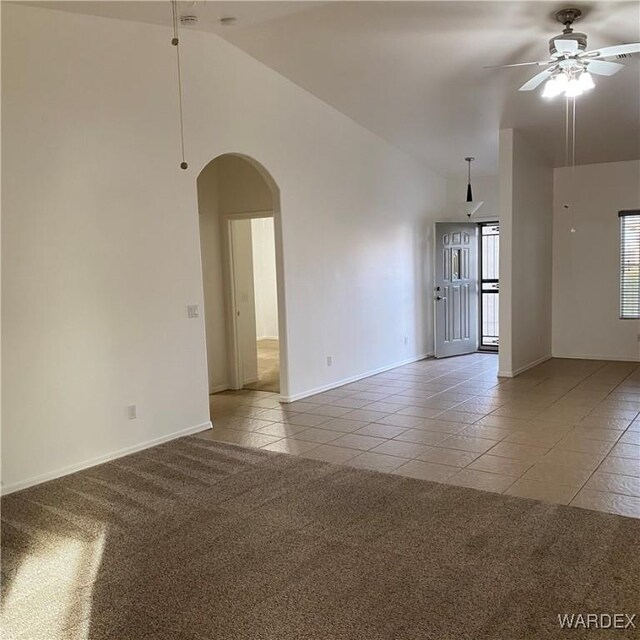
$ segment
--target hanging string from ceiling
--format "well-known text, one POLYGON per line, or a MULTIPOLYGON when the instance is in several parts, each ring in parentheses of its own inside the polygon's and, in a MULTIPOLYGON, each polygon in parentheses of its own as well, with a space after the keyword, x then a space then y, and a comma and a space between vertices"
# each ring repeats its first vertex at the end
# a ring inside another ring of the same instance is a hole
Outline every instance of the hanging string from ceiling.
POLYGON ((185 159, 185 145, 184 128, 182 84, 181 71, 178 25, 179 21, 178 12, 177 0, 171 0, 172 13, 173 35, 171 43, 175 48, 176 52, 177 76, 178 99, 179 105, 180 134, 181 150, 181 156, 182 160, 180 164, 181 169, 186 170, 188 165, 185 159))
POLYGON ((567 202, 563 205, 565 209, 569 211, 571 228, 570 229, 571 233, 576 233, 575 222, 575 169, 576 147, 576 96, 572 97, 566 97, 565 102, 565 166, 571 167, 571 172, 569 186, 569 197, 567 202))
POLYGON ((576 96, 573 96, 572 101, 572 145, 571 168, 571 186, 573 201, 573 205, 571 211, 571 233, 576 233, 575 222, 575 192, 576 194, 575 177, 576 151, 576 96))

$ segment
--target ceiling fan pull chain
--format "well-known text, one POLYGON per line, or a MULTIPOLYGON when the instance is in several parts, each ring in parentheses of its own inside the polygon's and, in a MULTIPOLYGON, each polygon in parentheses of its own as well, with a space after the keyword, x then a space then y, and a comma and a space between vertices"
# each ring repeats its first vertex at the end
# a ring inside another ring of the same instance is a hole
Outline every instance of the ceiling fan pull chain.
POLYGON ((572 175, 576 174, 575 173, 575 154, 576 142, 575 138, 576 134, 576 97, 573 97, 572 100, 572 175))
POLYGON ((567 96, 565 99, 565 166, 569 166, 569 99, 567 96))
POLYGON ((569 197, 563 206, 565 210, 568 210, 570 215, 570 233, 576 233, 575 222, 575 159, 576 137, 576 97, 565 97, 565 167, 570 167, 569 192, 569 197), (569 137, 571 134, 571 154, 569 157, 569 137))
POLYGON ((576 99, 575 97, 565 97, 565 129, 564 133, 565 141, 565 168, 571 168, 571 172, 569 181, 568 196, 563 208, 568 211, 570 215, 571 233, 576 233, 574 222, 575 208, 575 124, 576 99), (571 155, 570 152, 570 136, 571 138, 571 155))
POLYGON ((181 156, 182 160, 180 164, 180 168, 185 170, 189 167, 185 159, 184 119, 183 114, 183 108, 182 87, 178 29, 178 15, 177 0, 171 0, 173 31, 173 36, 171 43, 176 49, 177 79, 178 98, 179 108, 180 131, 181 151, 181 156))
POLYGON ((570 211, 571 217, 571 233, 576 233, 575 224, 575 160, 576 138, 576 99, 575 95, 572 99, 572 155, 571 178, 572 206, 570 211))

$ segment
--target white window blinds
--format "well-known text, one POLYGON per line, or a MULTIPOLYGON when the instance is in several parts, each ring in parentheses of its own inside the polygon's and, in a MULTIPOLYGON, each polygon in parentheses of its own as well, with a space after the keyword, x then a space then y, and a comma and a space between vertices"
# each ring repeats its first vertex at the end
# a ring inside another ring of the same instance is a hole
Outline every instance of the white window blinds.
POLYGON ((619 212, 620 228, 620 318, 625 319, 640 319, 640 210, 626 210, 619 212))

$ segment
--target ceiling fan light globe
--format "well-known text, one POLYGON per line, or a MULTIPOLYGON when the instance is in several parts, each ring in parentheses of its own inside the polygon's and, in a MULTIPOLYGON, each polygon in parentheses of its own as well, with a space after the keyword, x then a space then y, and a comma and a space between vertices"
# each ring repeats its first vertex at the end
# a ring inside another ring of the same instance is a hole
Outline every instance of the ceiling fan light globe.
POLYGON ((544 89, 542 95, 545 98, 551 99, 559 95, 563 92, 563 88, 559 84, 555 78, 550 78, 545 84, 544 89))
POLYGON ((555 76, 554 77, 558 87, 560 88, 560 91, 565 91, 569 83, 569 78, 567 74, 565 73, 560 73, 559 75, 555 76))
POLYGON ((578 81, 580 86, 583 91, 592 90, 595 86, 595 84, 592 75, 587 71, 583 71, 580 75, 578 81))
POLYGON ((579 96, 583 93, 583 89, 580 84, 579 80, 573 77, 568 83, 565 92, 565 97, 571 98, 579 96))

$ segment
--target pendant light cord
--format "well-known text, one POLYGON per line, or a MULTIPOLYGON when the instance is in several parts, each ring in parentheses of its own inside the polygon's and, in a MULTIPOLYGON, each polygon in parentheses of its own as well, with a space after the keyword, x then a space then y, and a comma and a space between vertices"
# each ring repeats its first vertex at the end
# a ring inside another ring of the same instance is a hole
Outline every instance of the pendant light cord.
POLYGON ((185 144, 184 127, 182 82, 181 73, 180 53, 178 29, 178 13, 177 0, 171 0, 173 31, 173 37, 170 43, 176 48, 177 80, 179 110, 180 130, 181 156, 182 160, 180 165, 181 169, 186 170, 188 165, 185 159, 185 144))

